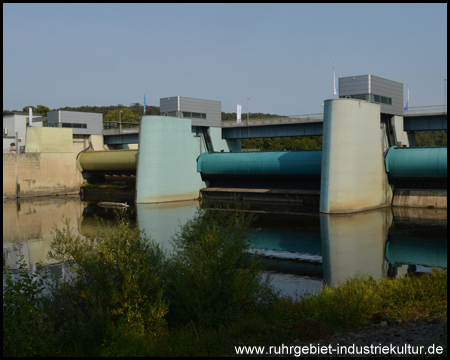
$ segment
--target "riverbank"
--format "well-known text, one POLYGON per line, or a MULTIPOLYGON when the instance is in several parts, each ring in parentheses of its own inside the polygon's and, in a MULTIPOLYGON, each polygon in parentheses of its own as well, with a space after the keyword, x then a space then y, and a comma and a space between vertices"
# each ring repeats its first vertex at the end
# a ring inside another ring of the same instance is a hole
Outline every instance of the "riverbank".
MULTIPOLYGON (((366 325, 345 331, 338 331, 326 338, 314 341, 313 345, 324 346, 328 347, 330 344, 335 352, 324 354, 302 354, 302 357, 332 357, 362 356, 360 353, 350 350, 353 345, 358 349, 362 349, 373 344, 376 346, 393 346, 395 353, 390 352, 383 354, 380 348, 375 350, 378 357, 405 356, 413 355, 410 353, 405 353, 404 346, 410 344, 414 344, 414 346, 423 346, 421 355, 435 356, 439 355, 443 356, 447 356, 447 315, 443 312, 439 312, 426 315, 420 319, 408 320, 394 320, 387 318, 382 318, 380 322, 366 325), (347 347, 350 351, 346 354, 337 354, 337 350, 339 346, 347 347), (438 346, 442 347, 443 351, 441 354, 438 346), (430 354, 430 350, 437 352, 430 354)), ((307 347, 311 346, 311 342, 304 342, 299 339, 296 339, 288 346, 307 347)), ((367 354, 367 356, 373 356, 373 354, 367 354)))
MULTIPOLYGON (((161 347, 151 355, 172 356, 280 356, 294 356, 299 347, 324 346, 335 349, 339 346, 391 346, 405 346, 423 346, 427 352, 429 346, 442 346, 445 355, 447 351, 447 320, 446 271, 434 270, 432 275, 427 274, 399 279, 390 279, 370 280, 353 278, 337 287, 327 288, 320 294, 310 295, 297 301, 290 299, 281 299, 276 302, 274 311, 265 318, 249 319, 233 324, 232 329, 207 333, 196 328, 195 337, 179 329, 180 335, 173 334, 178 343, 166 339, 165 345, 172 350, 166 351, 161 347), (237 354, 236 347, 245 347, 253 349, 253 354, 245 353, 237 354), (214 350, 207 344, 215 344, 214 350), (270 345, 273 350, 269 355, 270 345)), ((320 356, 302 353, 302 356, 320 356)), ((335 351, 331 356, 338 356, 335 351)))

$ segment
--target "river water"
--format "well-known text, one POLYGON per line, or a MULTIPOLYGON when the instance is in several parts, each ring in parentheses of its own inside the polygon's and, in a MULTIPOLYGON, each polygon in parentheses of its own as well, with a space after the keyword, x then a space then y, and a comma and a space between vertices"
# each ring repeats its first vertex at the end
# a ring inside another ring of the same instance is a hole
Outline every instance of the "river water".
MULTIPOLYGON (((324 284, 334 284, 356 274, 370 274, 377 278, 388 276, 398 277, 410 272, 429 271, 431 265, 447 267, 447 209, 386 208, 347 215, 331 215, 301 212, 294 209, 280 208, 272 212, 257 211, 258 219, 251 225, 259 229, 251 250, 261 255, 265 266, 275 288, 283 294, 301 295, 307 292, 320 291, 324 284)), ((50 266, 52 272, 62 274, 61 267, 46 258, 52 239, 52 229, 56 223, 61 228, 62 214, 71 219, 70 224, 80 236, 91 238, 95 235, 96 224, 95 215, 113 222, 114 210, 101 208, 95 203, 82 202, 78 196, 3 200, 3 264, 15 268, 19 250, 23 253, 30 270, 39 260, 50 266)), ((168 250, 172 249, 170 239, 180 226, 194 215, 199 206, 198 200, 158 204, 138 204, 127 209, 134 225, 137 221, 139 229, 144 231, 168 250)))

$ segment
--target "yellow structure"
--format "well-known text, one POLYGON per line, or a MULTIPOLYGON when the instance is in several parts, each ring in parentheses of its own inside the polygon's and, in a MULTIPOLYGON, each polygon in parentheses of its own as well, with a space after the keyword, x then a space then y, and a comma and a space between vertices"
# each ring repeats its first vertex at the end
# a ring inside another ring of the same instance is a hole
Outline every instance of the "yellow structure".
POLYGON ((74 153, 72 137, 72 129, 66 128, 33 127, 27 128, 25 153, 74 153))

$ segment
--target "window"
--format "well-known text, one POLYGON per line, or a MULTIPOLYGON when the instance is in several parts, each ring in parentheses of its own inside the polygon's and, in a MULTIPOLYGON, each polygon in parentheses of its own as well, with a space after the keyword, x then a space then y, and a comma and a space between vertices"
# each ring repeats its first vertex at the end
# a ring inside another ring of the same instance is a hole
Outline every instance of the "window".
POLYGON ((181 117, 187 118, 191 118, 191 112, 182 112, 182 116, 181 117))
POLYGON ((192 118, 201 118, 201 114, 199 113, 192 113, 192 118))
POLYGON ((202 115, 202 119, 206 119, 206 114, 200 114, 202 115))
POLYGON ((62 128, 81 128, 85 129, 87 128, 87 124, 68 123, 60 123, 62 128))
POLYGON ((364 95, 352 95, 351 98, 355 99, 366 100, 366 96, 364 95))

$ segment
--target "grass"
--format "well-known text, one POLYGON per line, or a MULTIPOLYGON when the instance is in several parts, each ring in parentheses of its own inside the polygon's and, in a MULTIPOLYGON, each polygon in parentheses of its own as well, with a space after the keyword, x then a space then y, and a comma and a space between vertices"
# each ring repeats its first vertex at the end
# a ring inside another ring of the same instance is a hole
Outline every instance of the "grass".
MULTIPOLYGON (((175 249, 174 253, 164 253, 148 236, 130 228, 128 219, 120 217, 115 227, 100 227, 93 244, 76 237, 67 220, 61 230, 56 226, 50 257, 64 263, 71 272, 70 279, 54 279, 47 286, 49 293, 43 294, 45 269, 38 267, 35 274, 28 273, 23 259, 19 261, 18 276, 12 277, 8 270, 3 270, 6 283, 3 304, 3 355, 10 356, 211 356, 235 355, 233 346, 270 346, 286 344, 295 339, 314 342, 337 330, 352 329, 363 324, 378 323, 384 315, 392 319, 414 319, 447 315, 447 271, 435 268, 431 274, 394 279, 386 278, 376 280, 369 276, 360 276, 349 279, 335 287, 325 286, 322 292, 298 299, 280 297, 262 275, 263 269, 257 259, 246 252, 252 239, 250 228, 252 217, 247 211, 223 211, 199 210, 196 216, 181 227, 172 240, 175 249), (34 281, 34 275, 43 280, 34 281)), ((238 209, 245 210, 243 206, 238 204, 238 209)))

